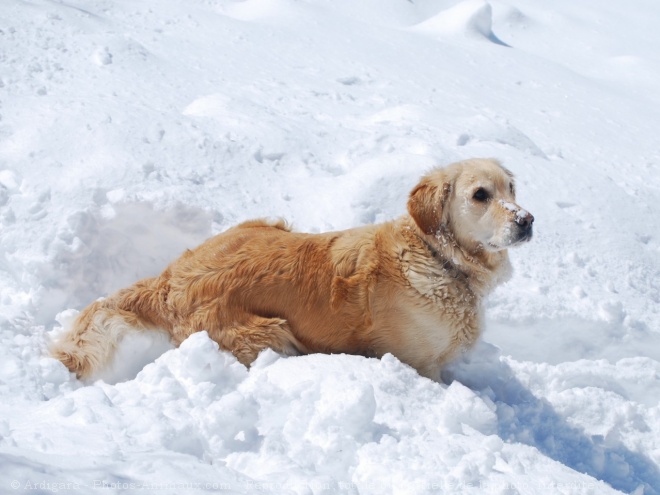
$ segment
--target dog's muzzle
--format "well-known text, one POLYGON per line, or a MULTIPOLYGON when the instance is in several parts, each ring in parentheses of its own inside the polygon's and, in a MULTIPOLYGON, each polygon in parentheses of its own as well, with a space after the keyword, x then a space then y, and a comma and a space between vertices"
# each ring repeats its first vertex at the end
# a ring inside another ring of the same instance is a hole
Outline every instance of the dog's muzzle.
POLYGON ((517 235, 516 242, 522 242, 529 241, 533 235, 533 231, 532 227, 534 220, 534 218, 532 214, 522 209, 516 212, 515 221, 519 229, 517 235))

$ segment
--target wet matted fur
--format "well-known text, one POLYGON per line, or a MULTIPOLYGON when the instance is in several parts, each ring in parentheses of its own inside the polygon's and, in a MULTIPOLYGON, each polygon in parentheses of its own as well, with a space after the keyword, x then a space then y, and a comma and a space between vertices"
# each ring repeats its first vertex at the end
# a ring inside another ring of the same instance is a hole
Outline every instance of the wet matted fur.
POLYGON ((481 323, 481 300, 494 286, 510 277, 507 248, 531 239, 533 216, 516 204, 513 175, 495 160, 471 159, 433 170, 424 176, 408 196, 408 214, 394 221, 336 232, 313 234, 292 232, 283 222, 248 221, 226 231, 187 251, 158 277, 145 279, 85 308, 77 317, 70 332, 52 346, 52 354, 81 378, 89 377, 108 363, 118 342, 128 329, 165 330, 177 346, 192 333, 204 330, 224 349, 230 351, 246 366, 267 346, 283 354, 344 353, 379 356, 389 352, 418 370, 423 375, 436 378, 442 365, 478 339, 481 323))

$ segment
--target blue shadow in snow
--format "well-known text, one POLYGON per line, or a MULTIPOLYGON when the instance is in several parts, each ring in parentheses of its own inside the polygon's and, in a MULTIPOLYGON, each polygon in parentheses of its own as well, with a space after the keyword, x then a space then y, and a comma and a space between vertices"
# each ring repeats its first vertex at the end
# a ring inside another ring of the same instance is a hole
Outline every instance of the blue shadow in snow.
POLYGON ((490 344, 480 343, 478 349, 463 362, 454 364, 443 373, 443 380, 447 383, 455 379, 480 394, 488 396, 497 406, 498 434, 505 442, 525 444, 536 448, 545 455, 579 472, 585 473, 608 484, 618 490, 630 493, 642 487, 644 495, 660 495, 660 470, 656 464, 644 455, 631 451, 621 444, 615 445, 606 445, 601 438, 588 436, 581 430, 571 425, 553 409, 550 403, 537 397, 523 384, 516 377, 510 366, 499 359, 499 350, 490 344))

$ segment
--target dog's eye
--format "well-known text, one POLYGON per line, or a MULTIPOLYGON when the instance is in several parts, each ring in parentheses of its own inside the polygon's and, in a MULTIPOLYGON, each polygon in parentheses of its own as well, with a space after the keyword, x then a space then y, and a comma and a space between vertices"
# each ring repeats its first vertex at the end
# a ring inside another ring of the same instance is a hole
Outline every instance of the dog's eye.
POLYGON ((487 201, 490 197, 489 193, 483 188, 478 188, 473 195, 474 200, 479 202, 483 202, 487 201))

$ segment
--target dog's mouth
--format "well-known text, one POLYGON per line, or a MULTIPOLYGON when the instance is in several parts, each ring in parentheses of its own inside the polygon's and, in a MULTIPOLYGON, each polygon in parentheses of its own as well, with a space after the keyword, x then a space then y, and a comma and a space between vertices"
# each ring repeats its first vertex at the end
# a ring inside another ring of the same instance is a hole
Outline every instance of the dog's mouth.
POLYGON ((528 242, 532 239, 533 235, 533 230, 531 226, 531 224, 529 227, 524 229, 525 230, 521 230, 513 244, 521 244, 527 242, 528 242))
POLYGON ((519 227, 518 232, 514 235, 512 235, 506 240, 502 243, 496 243, 491 240, 485 243, 488 249, 492 251, 500 251, 508 248, 517 246, 524 243, 528 242, 532 239, 533 235, 533 230, 531 225, 524 227, 519 227))

